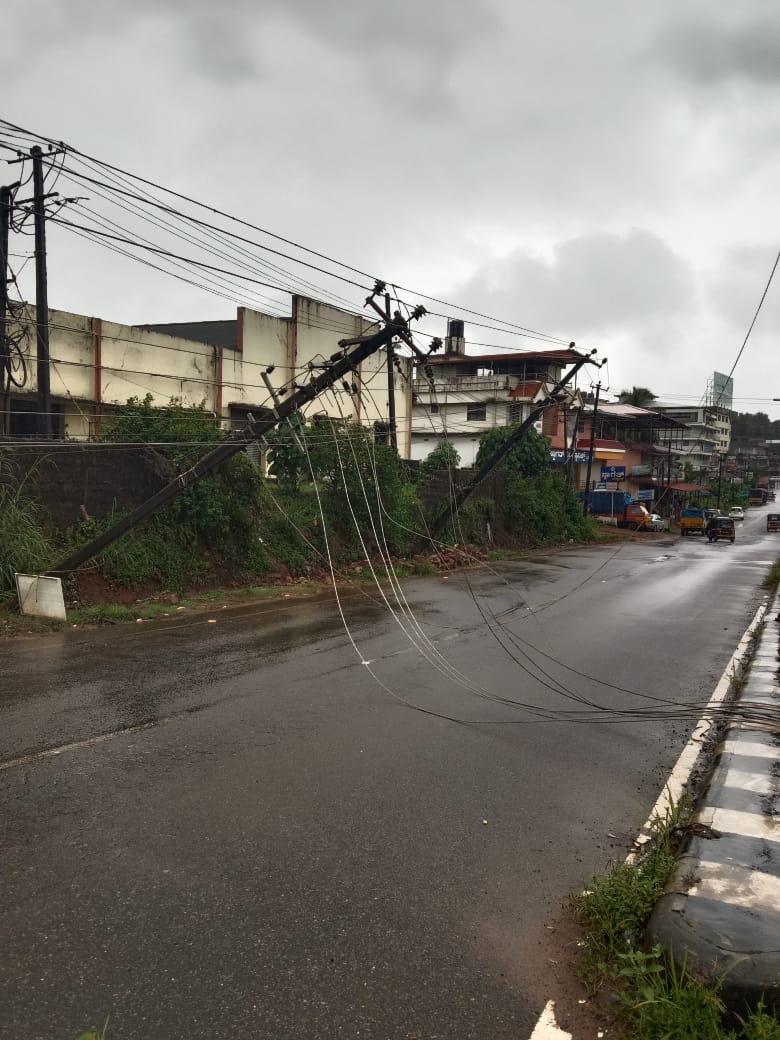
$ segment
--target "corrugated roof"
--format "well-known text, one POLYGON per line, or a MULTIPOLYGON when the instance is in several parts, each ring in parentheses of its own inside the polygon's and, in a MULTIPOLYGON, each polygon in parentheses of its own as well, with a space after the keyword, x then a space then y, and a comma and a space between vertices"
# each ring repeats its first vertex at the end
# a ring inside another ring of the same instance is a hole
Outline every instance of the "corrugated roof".
POLYGON ((511 398, 534 398, 540 392, 544 385, 543 381, 538 380, 536 381, 523 381, 518 383, 508 396, 511 398))
POLYGON ((605 403, 600 406, 599 411, 605 414, 630 418, 647 417, 651 417, 655 415, 653 411, 626 403, 619 402, 613 403, 605 403))

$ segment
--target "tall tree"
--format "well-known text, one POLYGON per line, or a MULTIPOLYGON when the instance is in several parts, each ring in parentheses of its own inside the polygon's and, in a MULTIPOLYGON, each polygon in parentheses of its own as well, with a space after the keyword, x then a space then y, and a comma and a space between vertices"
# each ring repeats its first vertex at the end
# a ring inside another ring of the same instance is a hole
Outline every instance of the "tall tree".
POLYGON ((657 396, 648 387, 633 386, 631 390, 624 390, 619 393, 619 402, 626 403, 637 407, 646 408, 650 408, 657 399, 657 396))
MULTIPOLYGON (((537 476, 546 471, 550 463, 550 440, 531 427, 519 442, 513 446, 500 464, 500 467, 526 477, 537 476)), ((499 449, 512 435, 517 427, 514 425, 493 427, 481 435, 475 465, 478 470, 485 461, 495 454, 499 449)))

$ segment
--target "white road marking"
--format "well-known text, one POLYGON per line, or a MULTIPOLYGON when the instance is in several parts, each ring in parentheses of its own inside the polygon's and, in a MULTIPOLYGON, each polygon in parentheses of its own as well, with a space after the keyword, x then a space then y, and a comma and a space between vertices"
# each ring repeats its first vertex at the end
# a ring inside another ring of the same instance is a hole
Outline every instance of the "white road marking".
POLYGON ((531 1035, 530 1040, 572 1040, 572 1034, 561 1030, 557 1025, 554 1012, 555 1002, 550 1000, 545 1007, 531 1035))
POLYGON ((86 748, 115 738, 142 731, 169 721, 169 719, 159 719, 97 735, 93 737, 28 754, 15 759, 0 762, 0 771, 35 762, 44 759, 58 756, 66 752, 86 748))

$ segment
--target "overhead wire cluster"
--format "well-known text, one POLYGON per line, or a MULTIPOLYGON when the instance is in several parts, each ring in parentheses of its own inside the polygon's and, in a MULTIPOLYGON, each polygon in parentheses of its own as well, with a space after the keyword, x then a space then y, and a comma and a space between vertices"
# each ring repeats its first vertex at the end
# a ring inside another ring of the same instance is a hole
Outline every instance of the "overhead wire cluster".
MULTIPOLYGON (((286 294, 307 295, 360 315, 363 301, 377 276, 192 197, 84 153, 78 149, 0 119, 0 148, 18 153, 32 139, 62 150, 60 158, 49 161, 59 180, 60 188, 72 192, 74 217, 57 215, 51 219, 61 228, 193 284, 207 292, 247 305, 284 313, 286 294), (273 296, 259 294, 258 289, 271 289, 273 296)), ((556 346, 566 346, 569 340, 469 308, 413 288, 394 285, 398 299, 417 298, 447 309, 446 313, 427 308, 431 318, 451 318, 460 314, 469 316, 470 325, 488 328, 514 338, 529 339, 556 346)))
MULTIPOLYGON (((370 292, 377 277, 207 204, 0 119, 0 148, 16 152, 32 138, 63 150, 49 161, 50 192, 56 185, 71 192, 50 214, 50 221, 63 230, 218 297, 272 313, 285 314, 287 295, 307 295, 361 317, 361 297, 370 292)), ((505 721, 559 721, 594 722, 648 719, 691 718, 700 707, 680 704, 615 686, 611 689, 650 702, 649 706, 615 709, 568 688, 535 658, 540 657, 578 678, 610 686, 530 646, 490 611, 478 605, 487 628, 527 677, 576 707, 550 708, 488 690, 453 666, 424 631, 394 573, 384 523, 395 522, 385 509, 375 465, 373 487, 366 486, 361 475, 361 494, 372 518, 371 540, 379 546, 383 576, 390 586, 389 596, 374 565, 346 485, 347 504, 380 595, 407 642, 444 678, 480 698, 523 713, 525 718, 505 721)), ((427 311, 433 319, 468 315, 469 325, 556 348, 568 347, 570 338, 561 338, 399 285, 391 286, 398 309, 409 311, 408 294, 447 309, 427 311)), ((457 721, 493 725, 495 720, 465 720, 413 703, 387 686, 358 646, 339 600, 339 610, 352 645, 369 673, 390 695, 419 710, 457 721)), ((314 480, 328 565, 338 597, 338 580, 319 491, 314 480)), ((345 331, 334 318, 322 314, 314 326, 336 334, 345 331)), ((294 388, 306 375, 305 365, 295 368, 278 392, 294 388)), ((302 431, 306 462, 311 469, 311 431, 302 431)), ((334 404, 343 419, 341 397, 347 390, 331 389, 334 404)), ((54 357, 54 365, 81 364, 54 357)), ((475 345, 503 350, 505 345, 481 343, 475 345)), ((26 235, 23 216, 15 230, 26 235)), ((371 394, 366 382, 356 392, 371 394)), ((340 469, 350 462, 338 456, 340 469)), ((262 391, 261 384, 241 384, 262 391)), ((425 530, 414 533, 425 539, 425 530)))

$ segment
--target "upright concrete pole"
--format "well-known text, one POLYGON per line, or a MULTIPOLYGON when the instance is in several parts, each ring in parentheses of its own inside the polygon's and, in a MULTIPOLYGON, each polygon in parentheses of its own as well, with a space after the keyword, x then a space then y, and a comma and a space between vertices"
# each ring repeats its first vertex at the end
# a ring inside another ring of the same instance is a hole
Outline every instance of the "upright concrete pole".
MULTIPOLYGON (((388 389, 388 415, 389 437, 390 444, 397 450, 398 445, 397 438, 395 396, 395 382, 394 377, 395 369, 394 360, 395 356, 393 339, 387 343, 386 354, 388 389)), ((385 312, 386 322, 390 323, 391 317, 390 295, 385 293, 385 312)))
POLYGON ((46 440, 52 438, 52 424, 50 382, 48 291, 47 277, 45 224, 46 220, 42 149, 35 145, 30 151, 33 170, 33 196, 36 290, 37 373, 38 427, 39 435, 46 440))

